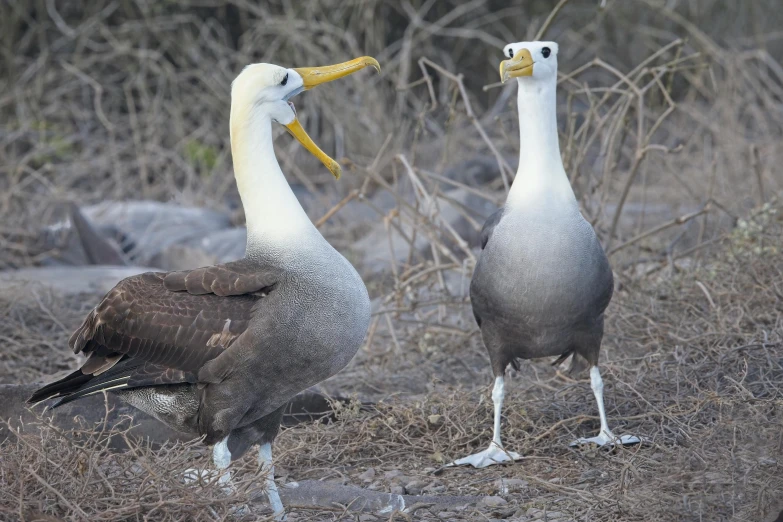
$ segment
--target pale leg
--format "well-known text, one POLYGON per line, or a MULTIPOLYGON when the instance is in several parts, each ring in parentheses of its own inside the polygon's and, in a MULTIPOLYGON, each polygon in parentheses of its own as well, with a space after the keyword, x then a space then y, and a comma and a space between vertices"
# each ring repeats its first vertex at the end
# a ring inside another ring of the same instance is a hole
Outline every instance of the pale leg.
POLYGON ((219 484, 224 485, 228 485, 230 481, 231 477, 230 471, 222 471, 227 469, 231 462, 231 454, 227 446, 228 436, 213 446, 213 462, 220 475, 218 481, 219 484))
POLYGON ((640 439, 637 437, 629 435, 624 435, 620 437, 616 437, 609 428, 605 411, 603 391, 604 387, 598 366, 597 365, 592 367, 590 371, 591 385, 597 403, 600 420, 600 431, 597 436, 589 438, 581 438, 571 443, 571 447, 583 444, 592 443, 599 445, 599 446, 621 444, 625 445, 639 443, 640 439))
POLYGON ((272 455, 271 442, 260 445, 258 458, 259 464, 265 476, 265 489, 276 520, 283 520, 285 517, 284 507, 280 498, 276 484, 274 480, 274 468, 272 460, 272 455))
POLYGON ((490 465, 513 461, 521 459, 520 455, 514 452, 508 452, 504 450, 501 441, 501 412, 505 393, 504 386, 504 377, 500 376, 495 379, 492 395, 494 411, 493 439, 488 448, 484 451, 456 460, 447 466, 471 465, 477 468, 482 468, 490 465))
MULTIPOLYGON (((231 454, 227 446, 228 437, 226 437, 213 446, 213 453, 212 457, 214 466, 219 474, 218 483, 229 491, 231 490, 230 482, 231 472, 226 470, 229 466, 231 462, 231 454)), ((200 479, 208 481, 213 478, 216 471, 195 469, 188 469, 185 473, 185 480, 188 482, 195 482, 200 479)))

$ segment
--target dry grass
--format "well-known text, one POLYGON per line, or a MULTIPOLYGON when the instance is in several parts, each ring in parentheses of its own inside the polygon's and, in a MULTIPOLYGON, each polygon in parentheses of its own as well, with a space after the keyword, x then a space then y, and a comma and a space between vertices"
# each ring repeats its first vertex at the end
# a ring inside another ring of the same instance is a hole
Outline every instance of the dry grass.
MULTIPOLYGON (((490 0, 427 2, 198 2, 79 4, 41 0, 30 4, 1 0, 0 52, 0 268, 38 265, 49 254, 38 239, 40 226, 54 218, 53 201, 147 198, 208 206, 230 212, 237 208, 228 143, 228 85, 244 64, 260 60, 295 65, 330 63, 366 53, 378 57, 384 75, 361 74, 296 99, 305 127, 328 153, 351 160, 339 185, 287 138, 277 142, 282 169, 314 201, 307 209, 327 237, 363 271, 377 305, 368 341, 351 366, 328 386, 382 401, 373 413, 342 412, 340 423, 286 429, 276 445, 282 481, 317 477, 391 491, 402 486, 442 494, 497 494, 499 477, 522 479, 504 507, 451 513, 440 518, 476 520, 522 516, 531 508, 559 512, 574 520, 763 520, 783 497, 781 404, 783 376, 783 295, 780 246, 783 145, 783 85, 781 15, 774 0, 745 5, 716 0, 660 2, 651 0, 566 2, 545 34, 559 43, 562 156, 583 207, 608 249, 620 286, 609 311, 604 353, 609 413, 618 430, 650 437, 650 445, 611 453, 568 450, 567 442, 598 427, 588 384, 567 378, 543 362, 527 364, 509 387, 505 434, 509 446, 529 457, 520 465, 501 469, 431 472, 442 463, 486 444, 490 417, 488 365, 470 314, 466 288, 476 256, 474 238, 486 213, 455 201, 455 188, 491 205, 501 204, 519 152, 513 87, 494 87, 501 45, 537 35, 551 9, 551 2, 528 2, 525 9, 490 0), (389 264, 383 272, 372 270, 355 245, 369 237, 389 264), (378 219, 355 222, 356 206, 367 206, 378 219), (371 466, 377 474, 369 483, 358 477, 371 466)), ((0 464, 0 518, 34 520, 37 512, 73 520, 221 520, 240 504, 256 482, 250 458, 242 464, 239 495, 226 497, 213 487, 184 487, 177 472, 207 455, 191 444, 157 449, 131 443, 131 452, 110 453, 104 435, 121 427, 67 434, 52 429, 3 442, 0 464)), ((0 382, 28 382, 72 366, 64 339, 98 295, 74 302, 44 293, 30 303, 0 297, 0 382)), ((293 510, 293 520, 351 519, 338 511, 293 510)), ((417 518, 437 517, 422 509, 417 518)))
MULTIPOLYGON (((451 512, 451 519, 505 518, 534 509, 566 514, 568 520, 722 520, 755 521, 771 514, 783 493, 781 409, 783 402, 783 270, 780 263, 781 208, 769 206, 738 227, 720 253, 706 259, 705 267, 685 270, 672 277, 640 280, 621 289, 610 310, 605 349, 608 412, 617 432, 644 435, 650 443, 616 452, 568 449, 568 441, 598 429, 588 382, 571 380, 543 361, 527 364, 511 379, 503 429, 507 445, 527 457, 516 467, 436 471, 444 462, 486 445, 491 414, 487 371, 474 335, 471 342, 433 336, 437 350, 424 350, 416 337, 401 338, 401 352, 390 358, 381 342, 369 347, 331 385, 365 394, 387 396, 372 412, 342 409, 338 422, 326 425, 304 425, 284 431, 276 443, 279 481, 322 479, 387 491, 400 491, 400 486, 433 494, 504 495, 509 503, 499 508, 451 512), (511 480, 512 495, 500 491, 501 479, 511 480), (376 477, 363 480, 371 466, 376 477)), ((213 486, 183 487, 180 470, 208 462, 204 449, 187 444, 155 450, 129 440, 131 451, 117 454, 107 450, 106 436, 128 426, 100 427, 69 433, 44 428, 42 435, 19 436, 4 443, 0 504, 11 513, 43 511, 76 520, 128 520, 144 515, 153 520, 218 520, 238 507, 257 484, 255 463, 249 456, 240 465, 237 496, 222 496, 213 486)), ((293 510, 293 520, 338 520, 342 511, 293 510)), ((49 302, 53 316, 38 322, 50 326, 70 312, 49 302)), ((422 508, 416 515, 422 520, 437 516, 422 508)))

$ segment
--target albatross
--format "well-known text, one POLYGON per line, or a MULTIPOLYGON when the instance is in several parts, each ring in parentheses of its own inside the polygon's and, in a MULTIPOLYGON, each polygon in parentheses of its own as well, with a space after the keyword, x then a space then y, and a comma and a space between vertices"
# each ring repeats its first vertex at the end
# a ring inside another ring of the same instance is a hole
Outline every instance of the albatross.
POLYGON ((288 68, 262 63, 247 66, 231 85, 230 135, 235 178, 245 212, 248 235, 245 259, 187 271, 146 273, 121 280, 90 313, 68 341, 71 349, 88 357, 82 366, 71 374, 34 392, 29 403, 58 398, 56 406, 106 390, 179 431, 203 437, 206 444, 213 445, 213 460, 220 483, 227 484, 231 478, 226 468, 255 444, 260 446, 258 455, 270 504, 278 519, 285 514, 274 481, 271 445, 279 430, 284 407, 298 393, 340 371, 353 358, 363 340, 370 321, 370 303, 366 287, 352 265, 328 243, 311 222, 291 190, 276 159, 273 147, 273 121, 281 124, 338 179, 342 168, 312 141, 299 122, 290 98, 321 83, 332 81, 371 66, 381 71, 377 60, 365 57, 326 67, 288 68))
POLYGON ((520 139, 520 158, 518 170, 504 206, 488 219, 479 235, 482 251, 470 285, 471 304, 495 377, 492 395, 494 410, 493 440, 486 450, 454 461, 451 465, 471 465, 479 468, 520 459, 520 454, 505 450, 501 441, 501 413, 505 392, 505 371, 509 364, 519 369, 519 360, 558 356, 556 365, 572 356, 572 372, 586 363, 590 366, 591 386, 598 405, 601 432, 595 437, 580 439, 571 444, 594 443, 600 445, 637 443, 640 439, 627 435, 617 438, 608 426, 603 402, 603 382, 597 365, 603 333, 604 313, 613 294, 613 274, 604 251, 591 225, 583 217, 561 160, 556 121, 557 43, 536 41, 508 44, 504 49, 505 60, 500 65, 501 81, 517 78, 520 139))

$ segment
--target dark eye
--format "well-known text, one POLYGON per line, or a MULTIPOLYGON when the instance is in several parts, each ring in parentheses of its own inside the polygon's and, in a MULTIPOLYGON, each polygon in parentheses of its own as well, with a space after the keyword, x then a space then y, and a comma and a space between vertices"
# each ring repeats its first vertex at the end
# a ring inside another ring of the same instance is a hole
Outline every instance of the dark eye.
POLYGON ((285 86, 287 83, 289 75, 287 73, 284 78, 282 80, 280 84, 280 85, 285 86))
POLYGON ((551 53, 551 49, 549 47, 545 47, 543 48, 542 49, 542 54, 544 58, 548 58, 549 57, 551 53))
POLYGON ((513 49, 509 48, 508 50, 508 54, 509 58, 513 58, 514 52, 513 54, 513 49))

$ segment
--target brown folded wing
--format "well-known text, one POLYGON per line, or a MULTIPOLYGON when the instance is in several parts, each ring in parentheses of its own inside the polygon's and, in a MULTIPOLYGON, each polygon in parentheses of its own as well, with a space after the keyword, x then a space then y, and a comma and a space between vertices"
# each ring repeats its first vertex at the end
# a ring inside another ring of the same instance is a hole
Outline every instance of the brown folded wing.
POLYGON ((110 388, 196 381, 199 368, 226 349, 247 329, 257 302, 274 289, 278 274, 248 260, 240 261, 188 271, 167 273, 146 273, 124 279, 111 290, 71 336, 69 344, 75 353, 84 353, 88 359, 79 371, 38 391, 32 401, 79 392, 78 396, 110 388))

